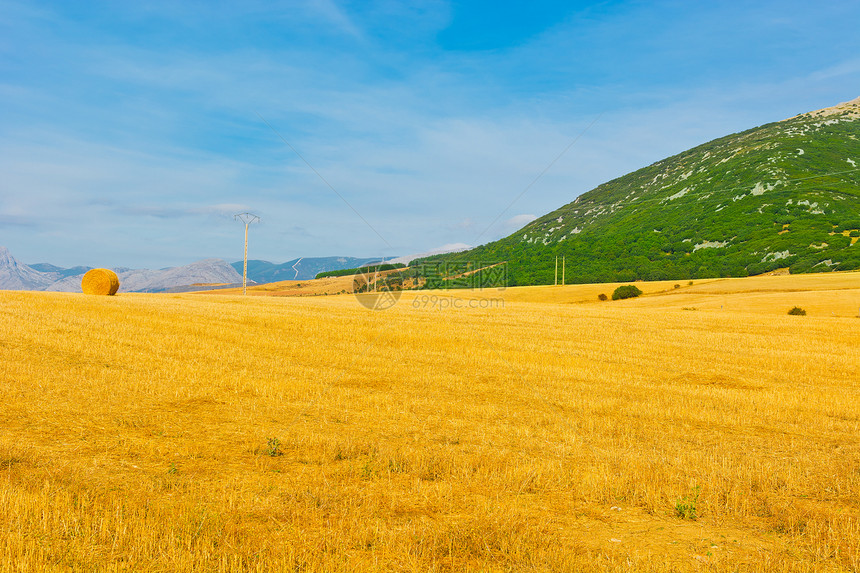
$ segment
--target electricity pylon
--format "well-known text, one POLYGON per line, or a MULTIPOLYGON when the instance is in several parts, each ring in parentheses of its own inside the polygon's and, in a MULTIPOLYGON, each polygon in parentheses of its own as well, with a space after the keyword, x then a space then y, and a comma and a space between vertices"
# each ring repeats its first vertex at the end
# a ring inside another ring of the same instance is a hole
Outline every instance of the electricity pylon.
POLYGON ((248 230, 250 223, 259 222, 260 218, 253 214, 246 212, 234 215, 234 219, 243 222, 245 226, 244 254, 243 277, 243 295, 246 295, 247 275, 247 262, 248 240, 248 230))

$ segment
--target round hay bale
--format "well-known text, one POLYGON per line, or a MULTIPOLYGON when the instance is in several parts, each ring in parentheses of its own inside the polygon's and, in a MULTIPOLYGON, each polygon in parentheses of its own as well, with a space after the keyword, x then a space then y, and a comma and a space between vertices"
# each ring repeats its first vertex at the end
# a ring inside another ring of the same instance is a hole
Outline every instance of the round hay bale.
POLYGON ((117 291, 120 285, 118 277, 114 271, 102 268, 90 269, 83 277, 81 285, 83 293, 95 295, 114 295, 117 291))

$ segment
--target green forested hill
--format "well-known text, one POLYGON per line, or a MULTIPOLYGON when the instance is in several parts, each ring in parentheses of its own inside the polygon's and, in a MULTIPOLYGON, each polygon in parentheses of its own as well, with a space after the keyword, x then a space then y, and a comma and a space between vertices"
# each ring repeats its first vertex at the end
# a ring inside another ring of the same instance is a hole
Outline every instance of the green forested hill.
POLYGON ((744 276, 789 266, 792 273, 858 269, 860 263, 860 153, 860 98, 850 102, 720 138, 601 185, 557 210, 543 216, 507 238, 456 254, 432 257, 417 263, 464 263, 469 266, 506 260, 509 285, 548 284, 554 282, 555 256, 566 257, 567 282, 598 282, 744 276))

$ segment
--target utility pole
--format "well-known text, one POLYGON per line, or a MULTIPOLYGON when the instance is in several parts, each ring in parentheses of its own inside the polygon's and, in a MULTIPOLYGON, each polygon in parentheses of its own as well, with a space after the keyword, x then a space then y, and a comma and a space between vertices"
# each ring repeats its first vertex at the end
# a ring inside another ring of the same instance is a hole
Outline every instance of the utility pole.
POLYGON ((245 226, 244 253, 243 278, 243 295, 246 295, 247 277, 247 264, 248 256, 247 258, 248 244, 248 230, 250 223, 259 222, 260 218, 253 214, 246 212, 234 215, 234 219, 243 222, 245 226))
POLYGON ((555 273, 554 286, 558 286, 558 258, 556 255, 555 260, 555 273))
POLYGON ((565 275, 566 263, 565 265, 566 258, 567 257, 563 256, 562 265, 562 286, 566 285, 565 284, 565 275))

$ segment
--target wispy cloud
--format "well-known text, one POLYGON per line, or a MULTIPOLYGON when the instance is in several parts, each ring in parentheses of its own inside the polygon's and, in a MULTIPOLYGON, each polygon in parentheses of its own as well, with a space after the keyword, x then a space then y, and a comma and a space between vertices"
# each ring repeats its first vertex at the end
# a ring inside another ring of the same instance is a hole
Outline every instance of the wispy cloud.
POLYGON ((810 79, 817 82, 831 80, 835 78, 848 77, 855 77, 860 74, 860 58, 852 58, 839 63, 814 72, 810 75, 810 79))
POLYGON ((33 228, 37 226, 37 219, 0 213, 0 226, 17 227, 33 228))
POLYGON ((223 204, 210 205, 198 208, 192 209, 191 212, 196 213, 216 215, 222 217, 232 218, 237 214, 245 212, 253 211, 253 208, 247 205, 238 203, 221 203, 223 204))
POLYGON ((359 28, 333 0, 310 0, 311 7, 328 21, 336 26, 345 33, 357 39, 361 40, 365 37, 359 28))

